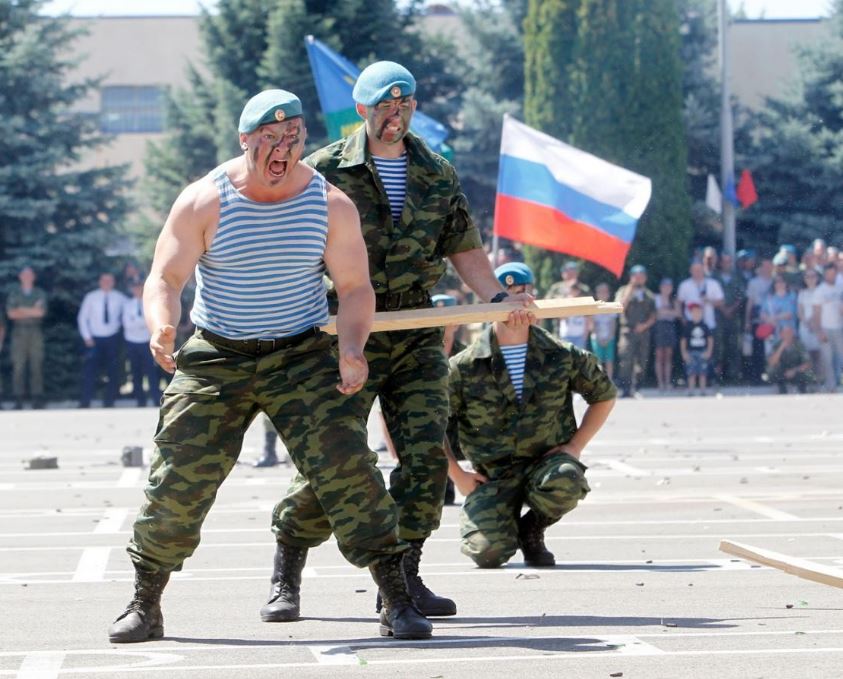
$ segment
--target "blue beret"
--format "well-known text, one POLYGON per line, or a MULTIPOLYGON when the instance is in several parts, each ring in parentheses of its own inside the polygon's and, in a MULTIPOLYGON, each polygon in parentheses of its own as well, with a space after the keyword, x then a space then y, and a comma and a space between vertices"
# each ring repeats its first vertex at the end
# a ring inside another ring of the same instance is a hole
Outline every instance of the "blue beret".
POLYGON ((791 254, 797 254, 797 249, 794 245, 790 244, 783 244, 780 246, 780 250, 791 254))
POLYGON ((501 265, 495 269, 495 275, 501 284, 507 287, 517 285, 522 285, 533 284, 534 280, 533 272, 526 264, 519 262, 509 262, 501 265))
POLYGON ((777 266, 782 265, 787 265, 788 261, 787 251, 779 251, 772 259, 773 264, 777 266))
POLYGON ((456 298, 450 295, 444 294, 436 294, 431 299, 433 306, 438 307, 443 307, 456 306, 457 302, 456 298))
POLYGON ((287 119, 303 115, 301 102, 297 96, 284 90, 274 89, 263 91, 251 98, 245 105, 240 117, 238 129, 240 133, 250 133, 263 125, 283 121, 287 119))
POLYGON ((414 94, 416 89, 416 82, 409 70, 397 63, 390 61, 378 61, 365 68, 359 76, 354 86, 352 95, 355 102, 368 106, 373 106, 388 98, 396 98, 408 96, 414 94))
POLYGON ((630 274, 647 273, 647 270, 645 266, 640 264, 639 264, 632 266, 630 269, 630 274))

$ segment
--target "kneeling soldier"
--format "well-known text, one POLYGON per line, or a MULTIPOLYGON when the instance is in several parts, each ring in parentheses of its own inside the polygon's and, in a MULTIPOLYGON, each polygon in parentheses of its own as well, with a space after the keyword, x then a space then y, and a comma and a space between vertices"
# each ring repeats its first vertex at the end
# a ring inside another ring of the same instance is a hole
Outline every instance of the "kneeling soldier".
MULTIPOLYGON (((456 422, 463 454, 474 465, 475 472, 464 471, 449 454, 449 474, 466 498, 460 516, 462 551, 484 569, 503 566, 520 547, 528 567, 552 567, 556 558, 544 545, 544 530, 577 506, 590 490, 585 478, 585 467, 579 459, 584 448, 604 424, 614 404, 617 391, 592 353, 578 348, 529 323, 491 324, 469 348, 450 359, 450 392, 451 416, 456 422), (571 403, 576 392, 589 404, 578 428, 571 403)), ((494 271, 510 293, 530 292, 534 279, 531 270, 522 263, 508 263, 494 271)))

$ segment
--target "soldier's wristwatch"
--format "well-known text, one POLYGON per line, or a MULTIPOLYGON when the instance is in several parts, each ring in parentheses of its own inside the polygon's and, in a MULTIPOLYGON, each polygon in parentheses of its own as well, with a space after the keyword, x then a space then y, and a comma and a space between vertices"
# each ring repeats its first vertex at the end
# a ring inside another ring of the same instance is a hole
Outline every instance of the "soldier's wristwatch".
POLYGON ((504 291, 501 291, 494 296, 490 299, 490 303, 500 303, 506 298, 510 296, 508 292, 504 291))

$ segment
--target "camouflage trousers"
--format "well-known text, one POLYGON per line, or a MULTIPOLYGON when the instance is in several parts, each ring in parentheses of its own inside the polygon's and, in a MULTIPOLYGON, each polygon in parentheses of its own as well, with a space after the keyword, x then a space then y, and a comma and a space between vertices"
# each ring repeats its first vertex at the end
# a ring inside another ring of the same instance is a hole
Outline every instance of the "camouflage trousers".
POLYGON ((16 323, 12 329, 11 340, 12 383, 15 398, 22 398, 26 392, 26 383, 27 367, 29 372, 29 396, 36 398, 43 396, 43 377, 44 347, 43 332, 40 325, 23 325, 16 323))
POLYGON ((562 516, 574 509, 590 490, 585 477, 586 466, 566 453, 557 453, 533 461, 496 463, 485 465, 479 469, 489 480, 475 489, 465 500, 460 515, 461 551, 483 568, 499 567, 508 561, 518 549, 517 522, 525 504, 549 524, 557 522, 562 516))
POLYGON ((217 491, 237 461, 245 432, 259 410, 269 415, 302 477, 307 479, 318 504, 346 559, 361 568, 407 548, 398 538, 397 509, 375 464, 377 456, 368 449, 364 406, 357 396, 346 396, 337 391, 338 367, 330 337, 321 333, 297 344, 256 358, 210 343, 197 331, 177 353, 177 372, 163 395, 145 503, 140 509, 128 551, 135 565, 146 570, 178 570, 199 544, 200 528, 215 499, 217 491))
MULTIPOLYGON (((439 526, 447 477, 447 461, 444 455, 443 442, 448 415, 447 366, 442 345, 442 330, 436 329, 374 333, 365 348, 370 370, 368 384, 360 394, 367 413, 378 395, 386 424, 398 456, 398 464, 390 475, 390 492, 399 509, 399 535, 404 540, 425 539, 439 526)), ((286 496, 275 508, 274 529, 283 542, 303 547, 314 547, 330 537, 330 526, 310 481, 301 473, 294 480, 286 496)))

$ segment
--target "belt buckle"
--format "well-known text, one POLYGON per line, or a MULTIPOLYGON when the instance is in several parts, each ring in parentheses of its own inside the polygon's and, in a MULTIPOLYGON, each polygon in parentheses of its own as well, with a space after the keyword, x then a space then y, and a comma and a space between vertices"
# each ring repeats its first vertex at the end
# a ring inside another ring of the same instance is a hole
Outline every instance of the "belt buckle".
POLYGON ((403 293, 387 293, 384 304, 385 311, 396 311, 400 310, 401 306, 402 299, 403 293), (392 301, 393 297, 395 299, 395 303, 393 305, 392 301))
POLYGON ((272 353, 275 349, 275 339, 257 339, 257 355, 263 355, 268 353, 272 353))

